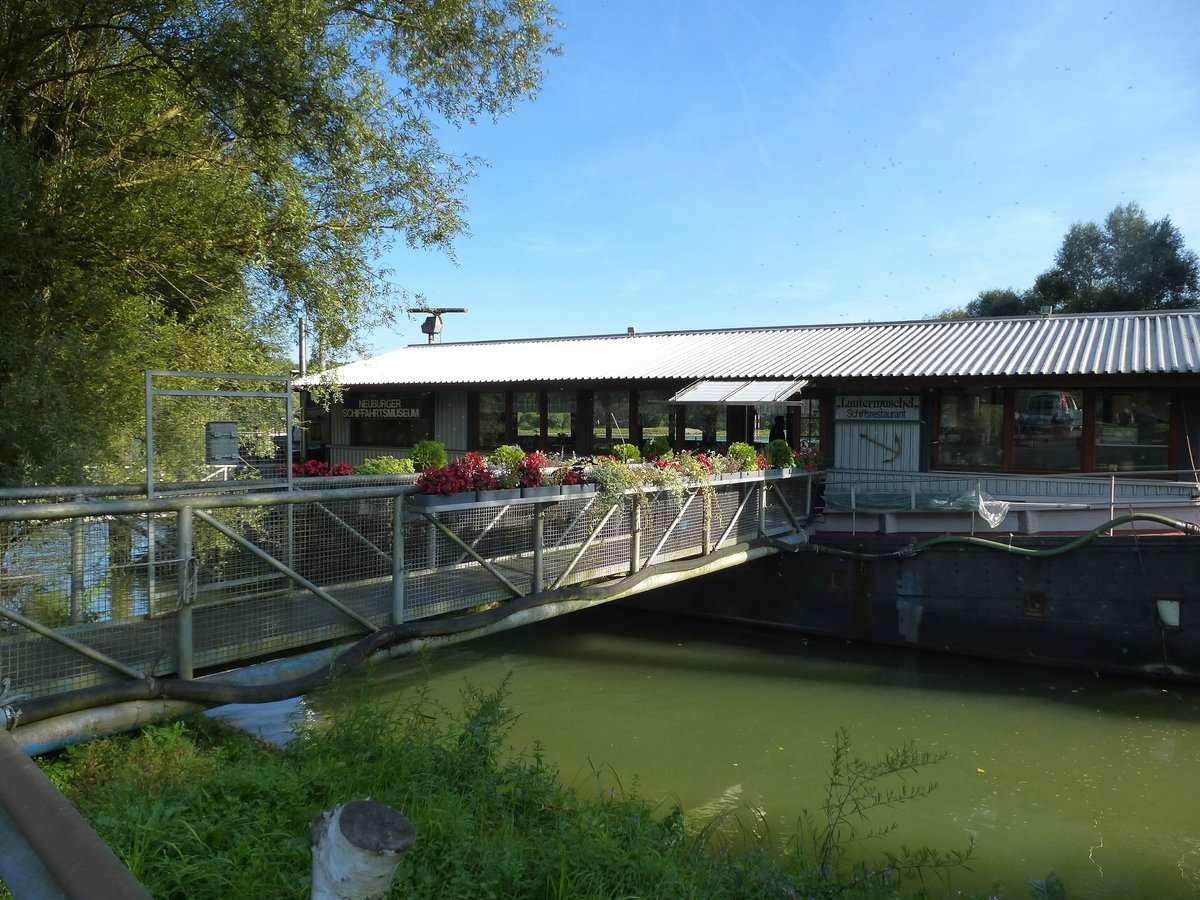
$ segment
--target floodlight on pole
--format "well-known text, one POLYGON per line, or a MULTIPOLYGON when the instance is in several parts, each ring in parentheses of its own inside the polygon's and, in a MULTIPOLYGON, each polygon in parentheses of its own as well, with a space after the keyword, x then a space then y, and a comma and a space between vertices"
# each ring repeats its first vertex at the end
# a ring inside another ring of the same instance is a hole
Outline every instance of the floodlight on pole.
POLYGON ((406 308, 405 312, 410 314, 423 313, 428 315, 420 327, 422 332, 428 335, 428 342, 433 345, 435 336, 442 331, 441 315, 449 313, 468 313, 468 308, 439 308, 421 307, 419 308, 406 308))

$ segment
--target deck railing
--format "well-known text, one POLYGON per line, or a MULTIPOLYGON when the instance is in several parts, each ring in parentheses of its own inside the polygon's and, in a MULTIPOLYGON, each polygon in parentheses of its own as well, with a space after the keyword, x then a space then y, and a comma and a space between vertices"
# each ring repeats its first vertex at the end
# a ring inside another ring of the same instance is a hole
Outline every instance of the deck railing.
POLYGON ((827 476, 826 497, 831 503, 853 509, 880 508, 908 498, 914 510, 922 496, 947 498, 981 491, 997 499, 1020 503, 1048 503, 1085 504, 1100 508, 1113 503, 1120 505, 1194 500, 1200 497, 1200 474, 1195 471, 1146 472, 1135 475, 1106 473, 1039 475, 966 472, 887 472, 846 469, 830 469, 827 476))
POLYGON ((709 555, 733 544, 798 530, 809 512, 812 478, 809 473, 749 473, 745 477, 689 487, 680 499, 665 493, 629 493, 613 505, 597 492, 519 497, 492 492, 456 496, 443 505, 430 505, 411 486, 381 479, 295 479, 292 491, 261 483, 234 494, 215 483, 152 499, 122 488, 0 493, 0 706, 24 697, 46 696, 117 679, 193 675, 347 641, 389 624, 444 615, 561 587, 625 576, 662 562, 709 555))

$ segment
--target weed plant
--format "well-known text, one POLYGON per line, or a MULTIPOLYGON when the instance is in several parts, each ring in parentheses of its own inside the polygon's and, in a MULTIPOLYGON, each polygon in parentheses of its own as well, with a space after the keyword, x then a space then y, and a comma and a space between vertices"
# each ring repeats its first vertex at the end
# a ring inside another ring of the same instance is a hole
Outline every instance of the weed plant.
POLYGON ((756 845, 768 843, 758 821, 741 827, 745 840, 730 841, 728 826, 738 818, 733 809, 689 832, 680 808, 662 809, 617 785, 599 784, 596 793, 565 787, 537 744, 527 753, 508 751, 508 732, 517 715, 506 704, 507 684, 488 690, 466 687, 459 714, 435 707, 423 690, 401 705, 374 696, 368 681, 362 696, 317 725, 297 726, 300 734, 284 748, 265 744, 205 717, 75 746, 42 766, 155 898, 197 900, 241 898, 308 898, 310 885, 309 825, 313 815, 356 798, 370 798, 401 810, 416 826, 417 842, 400 864, 390 896, 408 900, 474 898, 558 900, 800 898, 884 898, 944 896, 950 890, 936 879, 926 888, 912 878, 965 863, 971 849, 949 854, 904 851, 873 866, 845 863, 849 845, 882 831, 859 832, 867 812, 920 797, 929 788, 885 788, 886 779, 913 773, 936 760, 905 747, 872 764, 851 757, 848 737, 839 732, 823 812, 805 822, 787 854, 773 856, 756 845))

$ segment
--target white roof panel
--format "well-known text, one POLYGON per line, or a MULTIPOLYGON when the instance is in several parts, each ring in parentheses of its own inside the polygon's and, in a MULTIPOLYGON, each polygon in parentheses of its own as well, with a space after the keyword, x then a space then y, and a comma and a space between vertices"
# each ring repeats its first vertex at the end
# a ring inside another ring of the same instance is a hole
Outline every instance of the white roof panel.
POLYGON ((1200 373, 1200 312, 1194 311, 1027 318, 967 319, 671 332, 412 345, 326 372, 345 386, 395 384, 428 385, 661 379, 787 381, 821 378, 999 376, 1200 373))
POLYGON ((746 405, 783 403, 806 384, 806 380, 754 380, 720 381, 706 380, 693 383, 673 396, 670 402, 736 405, 746 405))

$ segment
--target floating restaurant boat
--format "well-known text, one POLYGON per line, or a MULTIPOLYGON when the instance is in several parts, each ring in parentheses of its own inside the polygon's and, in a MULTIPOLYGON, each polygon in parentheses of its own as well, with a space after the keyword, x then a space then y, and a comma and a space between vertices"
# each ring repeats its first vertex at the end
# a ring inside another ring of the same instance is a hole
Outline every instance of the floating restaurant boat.
POLYGON ((1131 675, 1200 681, 1200 634, 1192 591, 1200 579, 1200 484, 1194 452, 1200 445, 1200 312, 1175 311, 660 332, 414 345, 326 372, 345 392, 330 409, 308 404, 307 452, 326 461, 356 463, 379 454, 401 454, 418 439, 438 439, 452 454, 516 443, 528 450, 583 456, 608 453, 616 443, 665 438, 675 449, 720 450, 735 442, 762 443, 775 416, 783 416, 790 445, 825 460, 824 492, 806 528, 807 539, 766 560, 645 595, 640 602, 672 610, 866 641, 1131 675))

